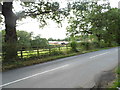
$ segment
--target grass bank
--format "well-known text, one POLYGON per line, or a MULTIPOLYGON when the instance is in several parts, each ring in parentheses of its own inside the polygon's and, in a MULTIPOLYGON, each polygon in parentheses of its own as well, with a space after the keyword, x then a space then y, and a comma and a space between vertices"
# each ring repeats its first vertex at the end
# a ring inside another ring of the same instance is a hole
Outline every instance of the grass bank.
POLYGON ((90 50, 85 50, 78 52, 72 52, 68 54, 66 54, 62 55, 64 54, 60 55, 52 56, 44 58, 38 59, 24 60, 17 60, 13 62, 9 62, 2 65, 2 71, 5 71, 18 68, 32 65, 46 62, 58 59, 68 57, 82 54, 91 52, 101 50, 108 49, 111 47, 107 48, 101 48, 90 50))
POLYGON ((108 86, 110 89, 114 89, 119 90, 116 88, 120 88, 120 66, 118 66, 115 70, 116 78, 113 82, 112 80, 112 84, 111 82, 108 86))

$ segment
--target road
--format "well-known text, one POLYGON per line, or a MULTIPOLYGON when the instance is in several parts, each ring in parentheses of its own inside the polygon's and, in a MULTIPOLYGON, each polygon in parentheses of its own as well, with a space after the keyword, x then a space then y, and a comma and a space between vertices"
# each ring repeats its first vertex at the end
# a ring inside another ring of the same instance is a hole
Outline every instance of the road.
POLYGON ((80 55, 69 57, 61 59, 57 59, 57 60, 40 64, 29 66, 17 69, 7 71, 2 73, 2 79, 3 77, 2 84, 0 87, 7 88, 82 88, 90 88, 94 86, 95 82, 95 78, 96 76, 101 74, 103 71, 107 71, 112 69, 117 66, 118 62, 118 48, 111 48, 113 49, 109 49, 92 52, 80 55))

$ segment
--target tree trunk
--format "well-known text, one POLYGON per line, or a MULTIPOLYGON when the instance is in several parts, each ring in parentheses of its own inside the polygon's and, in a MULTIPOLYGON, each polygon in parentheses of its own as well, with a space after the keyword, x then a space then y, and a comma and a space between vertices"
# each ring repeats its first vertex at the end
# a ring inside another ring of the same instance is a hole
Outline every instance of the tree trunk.
POLYGON ((17 18, 15 14, 13 13, 12 8, 12 2, 4 2, 2 6, 2 13, 4 17, 5 21, 5 33, 6 31, 5 38, 5 46, 4 47, 6 48, 3 49, 5 54, 4 57, 4 61, 12 61, 16 59, 17 57, 17 41, 16 26, 16 22, 17 18))

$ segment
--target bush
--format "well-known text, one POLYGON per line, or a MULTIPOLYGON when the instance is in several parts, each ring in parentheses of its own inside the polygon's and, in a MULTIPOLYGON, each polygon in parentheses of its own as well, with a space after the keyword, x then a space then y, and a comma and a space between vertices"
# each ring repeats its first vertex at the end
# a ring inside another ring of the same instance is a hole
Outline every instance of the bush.
POLYGON ((80 47, 84 50, 86 50, 95 49, 100 47, 98 42, 81 42, 79 43, 79 47, 80 47))
POLYGON ((72 51, 77 52, 78 52, 77 47, 77 42, 74 41, 70 43, 71 49, 72 51))
POLYGON ((100 48, 110 47, 114 47, 119 45, 117 43, 113 41, 114 42, 107 42, 101 41, 100 44, 100 48))
POLYGON ((82 48, 82 49, 87 50, 91 49, 90 48, 90 43, 88 42, 81 42, 80 45, 82 48))
POLYGON ((99 47, 99 42, 92 42, 91 45, 92 43, 91 47, 92 45, 93 49, 95 48, 99 48, 100 46, 99 47))
POLYGON ((111 46, 116 47, 114 46, 118 46, 118 43, 114 42, 113 43, 112 41, 111 46))
POLYGON ((53 51, 49 54, 53 56, 58 55, 63 55, 65 54, 61 51, 57 51, 55 50, 53 51))
POLYGON ((108 43, 106 43, 103 41, 101 41, 100 44, 100 48, 103 48, 108 47, 108 43))

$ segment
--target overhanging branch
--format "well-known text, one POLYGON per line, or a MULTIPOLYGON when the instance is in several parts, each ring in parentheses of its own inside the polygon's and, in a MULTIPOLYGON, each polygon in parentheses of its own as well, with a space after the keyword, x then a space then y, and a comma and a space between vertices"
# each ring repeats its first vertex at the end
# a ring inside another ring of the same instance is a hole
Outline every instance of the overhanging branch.
POLYGON ((43 14, 47 14, 53 11, 48 11, 40 12, 34 11, 32 12, 24 12, 25 16, 35 16, 43 14), (37 13, 36 14, 36 12, 37 12, 37 13))
POLYGON ((2 14, 2 4, 0 2, 0 14, 2 14))

